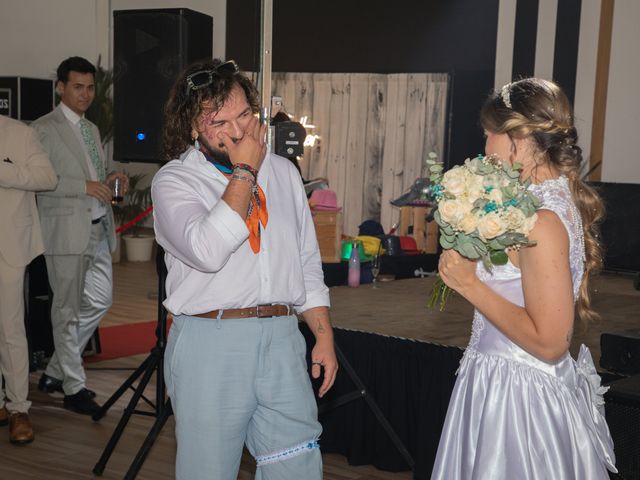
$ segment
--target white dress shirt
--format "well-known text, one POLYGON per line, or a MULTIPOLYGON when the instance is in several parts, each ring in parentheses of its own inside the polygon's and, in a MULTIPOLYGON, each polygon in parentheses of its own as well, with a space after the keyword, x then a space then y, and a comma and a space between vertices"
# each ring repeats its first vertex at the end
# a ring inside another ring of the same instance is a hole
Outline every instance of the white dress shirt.
POLYGON ((180 158, 163 166, 155 176, 152 185, 152 194, 154 209, 154 227, 157 241, 166 250, 165 260, 168 270, 165 307, 173 314, 197 314, 220 309, 252 307, 261 304, 280 303, 293 304, 298 312, 320 306, 329 306, 329 293, 324 281, 320 255, 313 222, 300 176, 293 164, 286 159, 272 154, 267 155, 259 171, 258 182, 265 193, 269 216, 266 228, 262 230, 259 254, 254 254, 248 242, 249 232, 244 220, 221 199, 228 184, 227 178, 198 151, 190 147, 180 158))
MULTIPOLYGON (((97 181, 98 179, 96 171, 81 133, 79 123, 82 117, 73 111, 62 102, 61 101, 60 106, 63 113, 69 122, 72 129, 82 147, 90 176, 90 180, 97 181)), ((94 197, 91 197, 92 203, 92 220, 96 220, 107 214, 106 213, 106 207, 101 201, 94 197)), ((99 139, 94 139, 97 146, 99 143, 99 139)))

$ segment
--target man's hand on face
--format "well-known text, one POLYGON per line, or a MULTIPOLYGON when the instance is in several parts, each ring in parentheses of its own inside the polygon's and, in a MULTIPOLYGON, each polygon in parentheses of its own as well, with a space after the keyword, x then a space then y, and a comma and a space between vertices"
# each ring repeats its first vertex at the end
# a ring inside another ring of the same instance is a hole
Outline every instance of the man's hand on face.
POLYGON ((265 142, 267 125, 262 125, 257 117, 253 117, 249 122, 242 138, 235 141, 225 132, 218 133, 218 140, 223 144, 229 155, 230 160, 232 164, 242 163, 247 164, 258 170, 266 154, 266 146, 265 142))
POLYGON ((104 203, 111 203, 112 195, 110 187, 102 183, 95 181, 86 181, 86 194, 98 199, 100 201, 104 203))

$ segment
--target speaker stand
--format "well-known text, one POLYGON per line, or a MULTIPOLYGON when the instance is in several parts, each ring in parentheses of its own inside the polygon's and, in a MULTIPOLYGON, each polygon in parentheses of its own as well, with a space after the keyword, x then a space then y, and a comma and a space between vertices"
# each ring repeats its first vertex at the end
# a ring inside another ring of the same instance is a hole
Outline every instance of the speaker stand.
POLYGON ((378 422, 385 431, 396 448, 403 457, 409 467, 413 472, 415 465, 415 461, 387 419, 366 387, 344 355, 334 337, 334 346, 339 365, 345 370, 356 388, 353 392, 347 393, 318 407, 318 413, 321 415, 333 409, 363 397, 378 422))
POLYGON ((164 252, 159 245, 156 257, 156 265, 159 279, 158 298, 158 323, 156 329, 156 343, 149 355, 143 362, 92 417, 94 421, 100 420, 114 403, 130 388, 134 392, 100 458, 92 470, 94 474, 99 476, 103 473, 107 463, 117 444, 128 422, 133 414, 152 416, 156 418, 140 449, 137 453, 123 480, 131 480, 135 479, 149 452, 167 420, 172 413, 171 401, 167 398, 164 377, 164 353, 166 344, 167 332, 166 326, 167 312, 162 304, 165 297, 165 289, 166 267, 163 260, 164 252), (154 373, 156 374, 156 381, 155 404, 144 396, 144 392, 154 373), (136 407, 141 399, 153 408, 153 412, 137 410, 136 407), (137 386, 133 389, 133 383, 140 378, 137 386))

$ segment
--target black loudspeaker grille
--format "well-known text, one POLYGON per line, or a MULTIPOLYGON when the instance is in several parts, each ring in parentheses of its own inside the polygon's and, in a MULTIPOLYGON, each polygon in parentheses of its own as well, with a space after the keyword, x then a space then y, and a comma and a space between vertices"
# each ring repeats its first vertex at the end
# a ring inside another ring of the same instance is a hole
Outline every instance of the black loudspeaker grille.
POLYGON ((30 370, 35 370, 44 367, 44 359, 50 357, 54 350, 52 328, 50 319, 51 295, 44 256, 40 255, 33 260, 27 267, 25 278, 25 332, 27 337, 29 352, 30 370))
POLYGON ((160 145, 164 106, 170 89, 179 73, 191 62, 212 56, 213 19, 209 16, 187 9, 174 9, 124 10, 114 12, 114 159, 119 161, 160 162, 160 145))
POLYGON ((640 373, 640 330, 615 333, 603 333, 600 340, 601 352, 600 366, 608 370, 625 375, 632 375, 640 373))
POLYGON ((640 216, 632 214, 631 210, 640 204, 640 184, 624 183, 592 182, 592 184, 598 191, 603 198, 606 210, 606 216, 601 226, 602 239, 604 244, 605 250, 604 266, 606 270, 640 272, 640 236, 636 233, 640 231, 640 216))
POLYGON ((612 475, 612 478, 624 480, 640 480, 640 374, 616 381, 610 384, 610 390, 605 396, 605 402, 606 419, 613 439, 616 458, 616 465, 619 471, 619 475, 612 475))

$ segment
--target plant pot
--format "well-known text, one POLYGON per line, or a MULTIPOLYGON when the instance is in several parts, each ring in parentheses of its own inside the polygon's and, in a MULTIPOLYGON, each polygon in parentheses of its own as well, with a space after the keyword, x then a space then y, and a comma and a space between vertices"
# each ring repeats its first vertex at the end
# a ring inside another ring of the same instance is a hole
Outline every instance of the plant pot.
POLYGON ((138 236, 124 235, 123 237, 125 244, 127 260, 131 262, 143 262, 151 260, 154 241, 155 237, 152 235, 142 235, 138 236))

